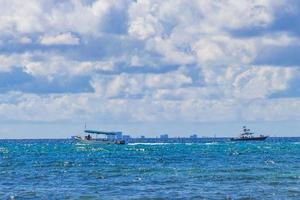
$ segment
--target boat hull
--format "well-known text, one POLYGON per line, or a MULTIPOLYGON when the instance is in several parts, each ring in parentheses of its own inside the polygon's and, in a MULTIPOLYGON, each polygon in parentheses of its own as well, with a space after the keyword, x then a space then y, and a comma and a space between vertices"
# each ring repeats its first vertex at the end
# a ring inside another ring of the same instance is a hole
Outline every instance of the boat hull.
POLYGON ((259 137, 255 137, 241 138, 232 138, 229 140, 234 141, 263 141, 267 139, 269 137, 267 136, 263 136, 259 137))
POLYGON ((72 138, 76 140, 75 141, 86 144, 115 144, 122 145, 127 143, 123 140, 111 140, 95 139, 90 139, 90 140, 79 138, 81 137, 74 137, 72 138))

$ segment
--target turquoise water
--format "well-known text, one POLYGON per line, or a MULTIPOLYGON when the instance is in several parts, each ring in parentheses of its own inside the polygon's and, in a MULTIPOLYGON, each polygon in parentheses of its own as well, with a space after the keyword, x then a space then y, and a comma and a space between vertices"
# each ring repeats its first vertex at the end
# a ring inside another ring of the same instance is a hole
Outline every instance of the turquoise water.
POLYGON ((193 144, 134 144, 115 146, 117 145, 84 145, 75 143, 70 140, 0 140, 0 199, 300 199, 300 139, 270 139, 264 142, 235 143, 222 141, 215 142, 209 141, 193 144))

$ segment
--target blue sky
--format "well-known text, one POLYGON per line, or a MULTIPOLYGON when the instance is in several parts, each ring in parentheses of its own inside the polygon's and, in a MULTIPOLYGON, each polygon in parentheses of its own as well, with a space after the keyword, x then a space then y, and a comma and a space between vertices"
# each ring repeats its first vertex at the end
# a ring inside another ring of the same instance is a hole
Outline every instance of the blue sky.
POLYGON ((163 1, 153 0, 68 0, 64 1, 48 0, 30 0, 25 3, 17 0, 0 0, 0 134, 0 138, 27 138, 68 137, 80 131, 86 121, 91 128, 107 130, 121 130, 132 135, 155 136, 165 132, 175 136, 196 133, 200 136, 232 136, 237 134, 243 124, 251 125, 255 130, 272 135, 291 136, 299 136, 300 104, 300 4, 297 0, 247 0, 243 1, 229 0, 167 0, 163 1))

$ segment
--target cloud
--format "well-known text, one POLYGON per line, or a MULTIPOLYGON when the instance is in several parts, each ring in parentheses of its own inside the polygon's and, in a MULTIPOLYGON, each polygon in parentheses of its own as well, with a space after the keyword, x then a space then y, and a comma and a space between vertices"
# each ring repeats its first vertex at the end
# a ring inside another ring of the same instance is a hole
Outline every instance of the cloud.
POLYGON ((20 38, 19 42, 22 44, 28 44, 32 43, 32 40, 28 37, 24 37, 20 38))
POLYGON ((210 37, 206 39, 202 39, 196 42, 193 46, 193 48, 196 53, 199 62, 204 64, 215 65, 225 65, 233 63, 240 64, 247 64, 251 63, 254 59, 256 55, 256 51, 255 41, 250 39, 249 40, 245 39, 236 39, 229 36, 224 36, 220 36, 210 37))
POLYGON ((6 72, 10 71, 14 68, 19 68, 23 71, 35 77, 45 77, 49 79, 49 80, 55 77, 72 77, 92 74, 98 71, 106 72, 110 72, 115 70, 115 60, 101 60, 89 61, 71 60, 63 56, 54 53, 50 53, 37 51, 35 52, 26 53, 22 54, 0 55, 0 72, 6 72))
POLYGON ((130 74, 110 75, 94 76, 91 84, 94 88, 97 94, 104 98, 138 98, 143 98, 147 96, 152 96, 154 91, 158 89, 162 89, 179 88, 183 86, 192 84, 192 79, 187 75, 183 74, 179 71, 178 71, 161 74, 130 74))
POLYGON ((0 20, 1 18, 0 29, 2 33, 21 33, 54 33, 76 32, 85 35, 97 35, 102 32, 106 31, 106 20, 111 20, 115 18, 119 20, 127 20, 122 17, 122 12, 126 12, 126 7, 133 1, 127 0, 121 2, 114 0, 98 0, 89 2, 78 0, 68 0, 63 2, 59 2, 50 0, 41 1, 35 0, 29 2, 25 5, 16 0, 9 1, 5 0, 1 0, 1 13, 0 20))
POLYGON ((25 54, 6 54, 0 54, 0 72, 8 72, 12 70, 12 68, 16 67, 20 67, 21 66, 28 61, 29 57, 29 54, 25 53, 25 54))
POLYGON ((93 94, 83 93, 82 94, 54 95, 41 96, 33 94, 13 93, 7 93, 5 98, 1 95, 0 113, 3 121, 23 121, 28 122, 41 121, 45 122, 62 121, 72 121, 80 122, 87 120, 92 122, 100 120, 116 122, 183 122, 232 121, 242 120, 249 121, 269 121, 288 120, 292 118, 294 120, 300 120, 299 110, 300 102, 298 98, 274 99, 270 100, 262 99, 240 101, 223 99, 215 100, 187 99, 178 101, 170 100, 132 99, 125 100, 123 99, 104 99, 93 94), (3 99, 10 99, 8 103, 3 101, 3 99))
POLYGON ((232 0, 220 1, 193 0, 189 1, 177 0, 160 1, 156 0, 131 0, 119 1, 115 0, 83 1, 79 0, 57 1, 33 1, 23 4, 16 0, 0 0, 0 77, 6 77, 0 84, 1 93, 0 114, 7 120, 33 121, 78 120, 85 118, 98 120, 125 121, 206 121, 299 119, 299 115, 293 112, 299 104, 295 88, 299 81, 299 59, 292 65, 281 62, 287 61, 290 54, 297 56, 300 51, 299 35, 296 30, 278 28, 280 19, 296 15, 297 7, 290 11, 293 1, 285 0, 247 0, 240 2, 232 0), (23 81, 8 82, 6 78, 15 76, 23 81))
POLYGON ((254 98, 266 98, 272 94, 279 91, 284 91, 289 87, 290 81, 299 76, 299 68, 284 68, 265 66, 259 67, 253 67, 243 72, 237 76, 233 84, 235 90, 234 92, 236 97, 247 98, 251 99, 254 98))
POLYGON ((44 25, 43 14, 44 12, 40 1, 34 0, 29 2, 23 5, 20 1, 14 0, 13 1, 1 0, 0 30, 2 34, 16 34, 16 32, 27 33, 42 31, 44 30, 44 25))
MULTIPOLYGON (((128 31, 130 35, 146 41, 147 46, 147 50, 155 52, 163 56, 164 60, 168 63, 185 64, 194 64, 196 59, 199 64, 220 65, 225 65, 234 63, 243 64, 248 64, 255 60, 258 51, 262 48, 260 38, 235 38, 230 35, 231 31, 251 27, 257 27, 264 28, 272 24, 274 18, 273 13, 284 4, 285 0, 274 3, 270 1, 246 1, 242 3, 234 1, 190 1, 187 5, 185 1, 177 1, 138 1, 130 5, 129 12, 129 27, 128 31)), ((288 35, 281 35, 281 40, 292 41, 288 35)), ((265 45, 270 45, 271 38, 264 38, 265 45)))
POLYGON ((3 72, 10 71, 10 69, 12 66, 17 64, 14 59, 13 56, 8 56, 8 57, 4 55, 0 55, 0 71, 3 72))
POLYGON ((299 38, 296 37, 285 32, 278 32, 280 33, 270 34, 265 36, 261 38, 261 41, 263 45, 276 46, 285 47, 283 46, 299 45, 300 43, 300 42, 299 38))
POLYGON ((40 43, 44 45, 78 45, 80 43, 80 39, 79 38, 75 36, 70 33, 64 33, 59 35, 53 36, 45 36, 40 39, 40 43))
POLYGON ((273 11, 279 6, 284 5, 285 1, 278 1, 274 3, 271 1, 259 1, 259 0, 239 2, 233 0, 221 1, 211 0, 213 1, 197 1, 193 0, 188 3, 181 0, 174 1, 168 0, 163 2, 154 0, 152 1, 139 0, 131 4, 129 11, 130 20, 129 33, 141 39, 143 39, 164 34, 169 31, 173 32, 183 30, 187 34, 194 32, 211 33, 226 29, 235 29, 252 26, 266 26, 273 22, 273 11))

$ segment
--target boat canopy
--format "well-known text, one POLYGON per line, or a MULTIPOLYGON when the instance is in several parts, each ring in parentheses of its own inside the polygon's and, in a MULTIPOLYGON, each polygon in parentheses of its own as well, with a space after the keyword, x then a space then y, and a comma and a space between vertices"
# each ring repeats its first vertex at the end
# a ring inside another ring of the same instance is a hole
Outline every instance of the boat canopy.
POLYGON ((106 132, 102 131, 90 130, 84 130, 85 133, 97 134, 110 135, 116 135, 116 132, 106 132))

